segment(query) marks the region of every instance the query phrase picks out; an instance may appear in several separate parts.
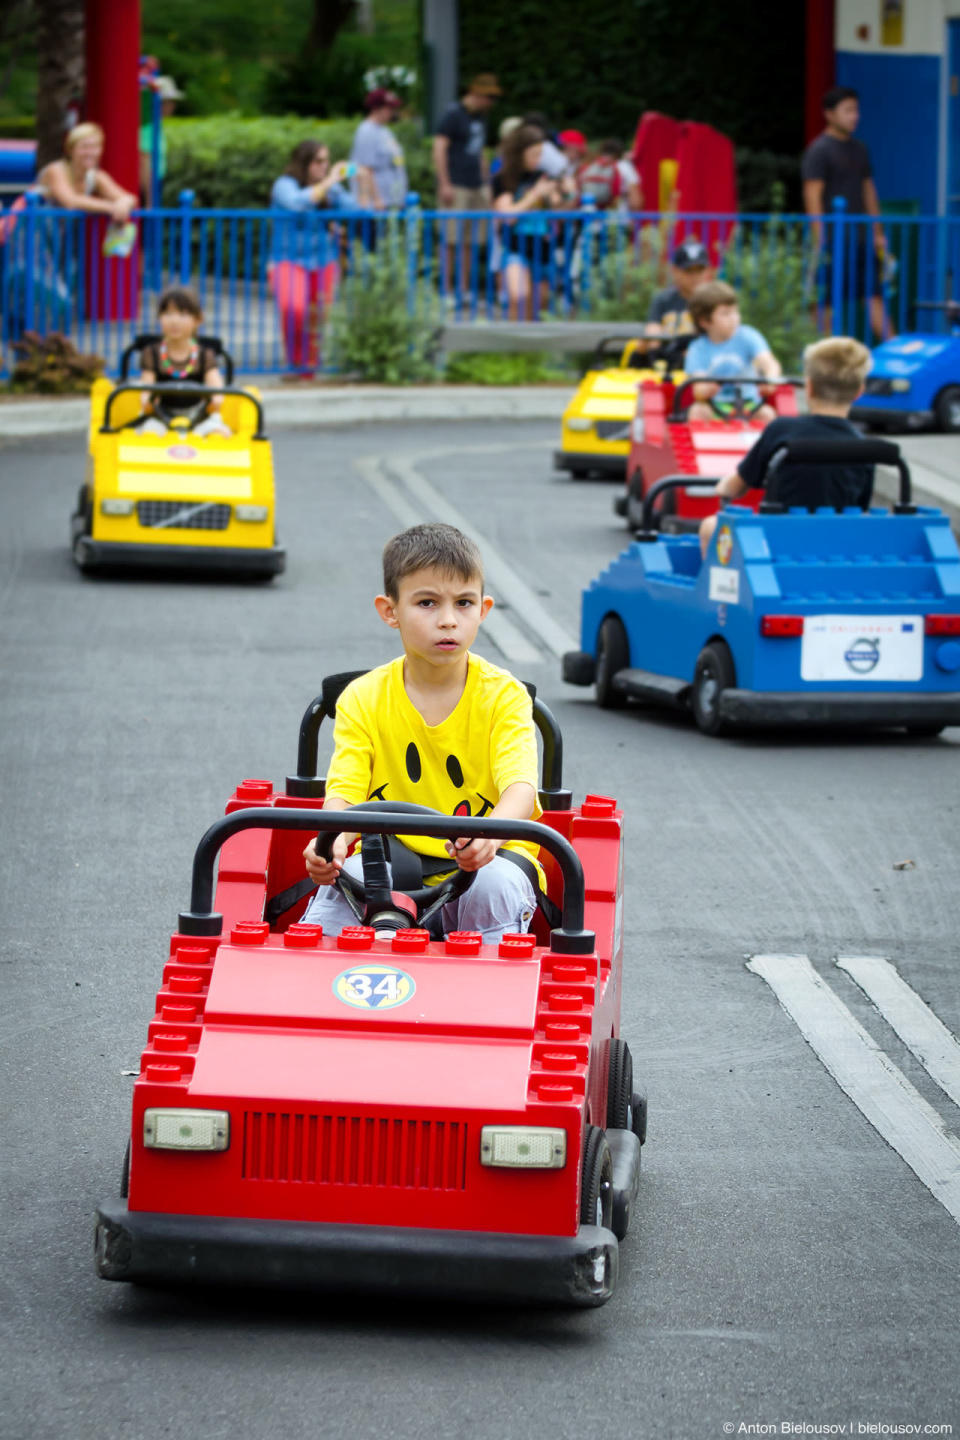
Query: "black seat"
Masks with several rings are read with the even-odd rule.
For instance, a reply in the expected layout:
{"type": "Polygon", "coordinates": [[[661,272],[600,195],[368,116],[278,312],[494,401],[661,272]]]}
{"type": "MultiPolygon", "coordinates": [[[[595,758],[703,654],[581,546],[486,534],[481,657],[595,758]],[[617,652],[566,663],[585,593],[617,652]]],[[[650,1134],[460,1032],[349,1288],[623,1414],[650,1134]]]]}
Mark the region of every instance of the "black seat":
{"type": "MultiPolygon", "coordinates": [[[[163,336],[159,333],[143,333],[135,336],[132,341],[123,351],[120,363],[120,381],[129,379],[131,359],[149,345],[162,343],[163,336]]],[[[220,337],[207,335],[197,335],[197,342],[215,352],[223,362],[225,385],[232,386],[234,379],[234,364],[220,337]]]]}
{"type": "Polygon", "coordinates": [[[804,477],[804,503],[808,509],[831,506],[838,509],[852,503],[865,510],[871,505],[873,477],[863,485],[860,495],[853,501],[838,493],[836,472],[840,469],[881,465],[898,468],[901,478],[901,504],[910,502],[910,474],[897,444],[885,439],[838,436],[834,438],[806,438],[788,439],[770,456],[765,473],[766,500],[762,508],[766,514],[785,508],[791,503],[783,498],[786,473],[801,468],[807,472],[804,477]]]}

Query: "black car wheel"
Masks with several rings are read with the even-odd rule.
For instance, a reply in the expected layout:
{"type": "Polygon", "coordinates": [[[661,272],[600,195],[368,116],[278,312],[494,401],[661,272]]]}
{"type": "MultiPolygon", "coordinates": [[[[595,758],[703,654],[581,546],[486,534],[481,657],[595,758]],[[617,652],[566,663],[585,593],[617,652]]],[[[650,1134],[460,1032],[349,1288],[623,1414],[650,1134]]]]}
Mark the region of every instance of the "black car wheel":
{"type": "Polygon", "coordinates": [[[697,660],[692,688],[691,705],[696,723],[702,733],[712,736],[720,735],[728,728],[721,715],[720,698],[724,691],[736,687],[735,667],[728,647],[723,641],[717,640],[703,648],[697,660]]]}
{"type": "Polygon", "coordinates": [[[934,408],[937,425],[940,430],[947,433],[960,433],[960,386],[947,386],[937,397],[934,408]]]}
{"type": "Polygon", "coordinates": [[[632,1129],[633,1065],[628,1045],[621,1038],[613,1038],[610,1042],[608,1058],[608,1087],[606,1121],[606,1129],[632,1129]]]}
{"type": "Polygon", "coordinates": [[[595,1126],[588,1126],[585,1144],[581,1182],[581,1197],[580,1220],[582,1224],[598,1226],[609,1229],[612,1221],[613,1190],[612,1185],[613,1172],[611,1152],[604,1131],[595,1126]]]}
{"type": "Polygon", "coordinates": [[[626,697],[624,693],[613,688],[613,678],[619,671],[628,667],[630,662],[629,642],[622,622],[616,615],[610,615],[605,618],[600,627],[597,643],[595,679],[596,702],[599,707],[612,709],[621,708],[626,704],[626,697]]]}

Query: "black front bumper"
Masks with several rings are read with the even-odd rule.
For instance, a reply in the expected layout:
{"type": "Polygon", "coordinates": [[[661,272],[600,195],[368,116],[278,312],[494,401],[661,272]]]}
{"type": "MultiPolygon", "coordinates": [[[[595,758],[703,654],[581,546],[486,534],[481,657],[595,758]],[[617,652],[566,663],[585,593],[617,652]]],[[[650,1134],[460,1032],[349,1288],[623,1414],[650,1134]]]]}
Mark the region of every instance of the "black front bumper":
{"type": "Polygon", "coordinates": [[[275,575],[283,572],[286,565],[286,551],[277,547],[218,547],[199,545],[178,545],[107,542],[85,535],[75,540],[75,557],[81,569],[95,569],[125,567],[145,567],[157,569],[186,569],[206,571],[228,571],[275,575]]]}
{"type": "Polygon", "coordinates": [[[960,692],[876,692],[872,693],[828,692],[755,692],[738,689],[722,691],[719,701],[720,712],[725,721],[742,726],[787,726],[814,725],[864,727],[960,725],[960,692]]]}
{"type": "Polygon", "coordinates": [[[385,1294],[475,1302],[595,1307],[606,1303],[618,1280],[618,1242],[611,1230],[582,1225],[575,1237],[560,1237],[177,1215],[128,1210],[124,1199],[104,1203],[96,1213],[95,1266],[103,1279],[173,1284],[266,1286],[301,1290],[385,1294]]]}
{"type": "Polygon", "coordinates": [[[928,428],[934,424],[935,417],[933,410],[920,410],[913,408],[892,408],[857,404],[850,412],[850,419],[855,422],[880,428],[886,426],[897,429],[918,430],[928,428]]]}
{"type": "Polygon", "coordinates": [[[554,469],[575,472],[593,472],[621,480],[626,477],[627,456],[607,455],[594,452],[579,452],[557,451],[554,454],[554,469]]]}

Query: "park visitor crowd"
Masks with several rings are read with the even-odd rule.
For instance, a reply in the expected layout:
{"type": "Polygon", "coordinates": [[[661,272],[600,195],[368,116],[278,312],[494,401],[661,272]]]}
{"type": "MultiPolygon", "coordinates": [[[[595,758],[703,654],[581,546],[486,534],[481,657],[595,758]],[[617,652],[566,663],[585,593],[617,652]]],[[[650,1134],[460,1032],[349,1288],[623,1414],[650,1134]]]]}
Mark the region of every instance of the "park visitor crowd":
{"type": "MultiPolygon", "coordinates": [[[[640,177],[621,140],[612,137],[590,144],[581,129],[554,129],[542,113],[530,112],[502,120],[492,155],[488,147],[487,115],[504,93],[493,73],[476,75],[438,121],[432,147],[438,210],[452,212],[437,232],[442,293],[451,305],[470,304],[480,257],[496,277],[496,292],[509,319],[536,318],[547,309],[558,276],[557,255],[569,274],[578,261],[568,242],[582,243],[584,229],[574,216],[566,227],[567,254],[558,249],[556,211],[599,212],[639,234],[633,215],[645,205],[640,177]]],[[[308,137],[295,146],[285,171],[272,186],[269,208],[285,219],[274,227],[268,279],[277,303],[291,376],[312,377],[320,362],[320,335],[347,258],[347,238],[340,220],[352,212],[375,219],[359,231],[368,250],[376,248],[380,220],[408,203],[408,179],[404,153],[394,129],[404,103],[391,89],[377,87],[367,94],[348,160],[333,163],[326,143],[308,137]]],[[[865,302],[877,338],[890,334],[882,284],[889,260],[869,151],[856,137],[860,103],[853,89],[836,87],[823,98],[825,129],[805,150],[801,168],[804,204],[817,248],[836,197],[842,198],[849,214],[873,216],[872,227],[858,227],[853,299],[865,302]]],[[[105,135],[99,126],[84,122],[65,136],[64,158],[47,165],[38,177],[36,191],[47,204],[108,218],[112,230],[126,228],[139,198],[118,185],[101,166],[105,135]]],[[[692,324],[688,307],[693,288],[712,276],[706,247],[695,242],[691,253],[681,245],[671,259],[671,286],[655,298],[648,320],[661,325],[692,324]]],[[[140,131],[140,200],[150,196],[153,158],[158,152],[161,178],[167,162],[162,142],[155,153],[150,125],[140,131]]],[[[171,114],[182,94],[170,76],[159,76],[163,115],[171,114]]],[[[830,247],[825,245],[821,279],[825,327],[830,330],[830,247]]]]}

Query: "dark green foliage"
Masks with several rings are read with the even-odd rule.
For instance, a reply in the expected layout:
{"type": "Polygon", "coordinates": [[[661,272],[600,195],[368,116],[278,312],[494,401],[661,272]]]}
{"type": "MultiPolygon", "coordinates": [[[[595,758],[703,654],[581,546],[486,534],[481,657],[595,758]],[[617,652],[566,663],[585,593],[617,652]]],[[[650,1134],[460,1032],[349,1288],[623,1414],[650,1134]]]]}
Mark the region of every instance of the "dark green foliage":
{"type": "Polygon", "coordinates": [[[360,108],[365,90],[364,73],[380,60],[380,48],[374,40],[363,36],[349,35],[339,40],[331,53],[312,56],[301,54],[268,72],[264,80],[262,106],[265,112],[272,114],[330,117],[349,115],[360,108]]]}
{"type": "Polygon", "coordinates": [[[588,8],[572,0],[460,0],[460,71],[464,81],[476,72],[494,68],[508,92],[492,118],[541,109],[557,127],[576,125],[594,139],[616,134],[629,143],[643,110],[652,109],[714,125],[742,145],[763,146],[778,154],[796,153],[802,146],[804,7],[802,0],[786,0],[776,7],[731,0],[724,4],[693,0],[594,0],[588,8]]]}
{"type": "Polygon", "coordinates": [[[30,392],[46,394],[86,393],[105,368],[105,360],[96,354],[81,354],[67,337],[56,332],[42,336],[29,330],[10,347],[17,358],[11,374],[10,389],[16,392],[30,392]]]}
{"type": "Polygon", "coordinates": [[[187,94],[179,112],[198,115],[234,110],[253,115],[263,110],[310,115],[347,115],[359,112],[364,94],[363,69],[376,64],[417,66],[417,0],[375,0],[375,34],[371,37],[358,34],[350,22],[338,35],[327,66],[318,59],[307,66],[314,13],[313,0],[274,0],[270,3],[252,4],[247,0],[143,0],[143,50],[159,58],[162,70],[173,75],[187,94]]]}
{"type": "Polygon", "coordinates": [[[563,358],[540,352],[456,352],[446,363],[445,378],[448,382],[481,385],[515,385],[572,381],[576,372],[563,358]]]}
{"type": "Polygon", "coordinates": [[[765,213],[775,210],[797,213],[802,207],[799,155],[778,155],[768,150],[755,150],[738,146],[736,153],[737,182],[739,209],[741,213],[765,213]]]}
{"type": "MultiPolygon", "coordinates": [[[[211,208],[261,208],[267,206],[273,181],[286,169],[291,149],[303,138],[318,138],[328,144],[334,161],[347,157],[359,118],[320,121],[293,115],[247,119],[235,114],[167,121],[168,168],[163,187],[163,204],[176,206],[181,190],[194,190],[196,205],[211,208]]],[[[422,137],[418,121],[401,121],[395,130],[406,154],[410,188],[420,193],[423,205],[431,207],[435,193],[429,142],[422,137]]]]}

